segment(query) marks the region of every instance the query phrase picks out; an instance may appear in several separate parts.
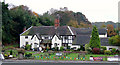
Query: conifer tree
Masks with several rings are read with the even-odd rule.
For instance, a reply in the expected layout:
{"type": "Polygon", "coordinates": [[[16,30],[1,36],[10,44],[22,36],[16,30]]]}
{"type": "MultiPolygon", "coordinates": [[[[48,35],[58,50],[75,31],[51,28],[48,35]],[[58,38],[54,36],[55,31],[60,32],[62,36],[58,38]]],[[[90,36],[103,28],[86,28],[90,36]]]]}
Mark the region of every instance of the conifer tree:
{"type": "Polygon", "coordinates": [[[93,26],[93,28],[90,41],[89,44],[89,45],[92,49],[95,48],[100,48],[101,45],[99,35],[98,30],[96,26],[93,26]]]}

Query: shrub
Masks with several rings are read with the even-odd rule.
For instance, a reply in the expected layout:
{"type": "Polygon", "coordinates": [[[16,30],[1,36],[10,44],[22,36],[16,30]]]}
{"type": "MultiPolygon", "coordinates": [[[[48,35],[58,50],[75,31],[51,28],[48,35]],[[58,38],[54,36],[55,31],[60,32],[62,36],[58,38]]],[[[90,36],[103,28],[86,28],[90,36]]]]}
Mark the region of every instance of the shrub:
{"type": "Polygon", "coordinates": [[[6,57],[8,57],[8,55],[6,54],[3,55],[6,57]]]}
{"type": "Polygon", "coordinates": [[[32,57],[32,53],[25,53],[25,57],[32,57]]]}
{"type": "Polygon", "coordinates": [[[54,47],[50,49],[53,51],[55,51],[55,47],[54,47]]]}
{"type": "Polygon", "coordinates": [[[112,48],[112,52],[111,50],[112,54],[116,54],[116,48],[112,48]]]}
{"type": "Polygon", "coordinates": [[[63,51],[64,49],[64,47],[62,45],[60,48],[60,51],[63,51]]]}
{"type": "Polygon", "coordinates": [[[111,51],[110,50],[106,50],[105,49],[104,54],[110,55],[111,53],[111,51]]]}
{"type": "Polygon", "coordinates": [[[90,48],[89,48],[85,50],[89,53],[88,54],[92,53],[92,49],[90,48]]]}
{"type": "Polygon", "coordinates": [[[119,54],[120,54],[120,52],[117,48],[116,53],[119,54]]]}
{"type": "Polygon", "coordinates": [[[84,49],[83,45],[80,45],[80,50],[85,51],[85,47],[84,49]]]}
{"type": "Polygon", "coordinates": [[[38,51],[38,48],[34,48],[34,51],[38,51]]]}
{"type": "Polygon", "coordinates": [[[77,51],[80,51],[80,48],[78,48],[77,51]]]}
{"type": "Polygon", "coordinates": [[[59,49],[59,47],[55,47],[55,51],[58,51],[59,49]]]}
{"type": "Polygon", "coordinates": [[[31,49],[31,45],[27,44],[25,47],[25,50],[30,50],[31,49]]]}
{"type": "Polygon", "coordinates": [[[70,49],[70,46],[67,46],[67,49],[70,49]]]}
{"type": "Polygon", "coordinates": [[[102,47],[100,49],[106,50],[108,49],[104,46],[100,46],[102,47]]]}
{"type": "Polygon", "coordinates": [[[17,49],[19,55],[20,53],[24,54],[25,52],[25,50],[23,49],[17,49]]]}
{"type": "Polygon", "coordinates": [[[104,54],[104,50],[102,49],[100,49],[100,54],[104,54]]]}
{"type": "Polygon", "coordinates": [[[86,52],[88,48],[89,50],[89,47],[90,49],[89,44],[85,44],[85,50],[86,52]]]}
{"type": "Polygon", "coordinates": [[[12,55],[13,54],[11,49],[10,51],[10,55],[12,55]]]}
{"type": "Polygon", "coordinates": [[[100,49],[98,48],[93,48],[92,52],[95,54],[99,54],[100,53],[100,49]]]}

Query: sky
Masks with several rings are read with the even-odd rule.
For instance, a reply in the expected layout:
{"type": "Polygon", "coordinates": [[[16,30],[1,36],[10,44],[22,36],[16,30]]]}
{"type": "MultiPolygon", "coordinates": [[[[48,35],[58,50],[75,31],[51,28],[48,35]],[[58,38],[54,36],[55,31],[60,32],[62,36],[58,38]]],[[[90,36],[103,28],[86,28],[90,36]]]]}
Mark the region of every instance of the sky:
{"type": "Polygon", "coordinates": [[[71,10],[75,12],[82,12],[90,22],[104,22],[109,21],[118,22],[118,3],[120,0],[5,0],[5,3],[12,4],[16,6],[23,5],[24,5],[28,6],[30,10],[34,11],[39,14],[42,14],[50,10],[51,8],[58,9],[61,7],[64,8],[62,7],[67,7],[69,11],[70,10],[71,10]]]}

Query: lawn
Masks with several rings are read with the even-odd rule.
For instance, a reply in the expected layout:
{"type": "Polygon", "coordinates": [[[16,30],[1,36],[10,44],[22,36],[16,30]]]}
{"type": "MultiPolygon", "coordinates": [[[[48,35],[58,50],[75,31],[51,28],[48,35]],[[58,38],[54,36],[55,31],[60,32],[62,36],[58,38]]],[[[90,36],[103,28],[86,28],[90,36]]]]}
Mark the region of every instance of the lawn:
{"type": "Polygon", "coordinates": [[[108,56],[106,57],[111,56],[112,57],[113,56],[115,55],[103,55],[91,54],[84,55],[86,56],[84,57],[81,55],[78,59],[78,53],[71,53],[67,55],[63,56],[65,55],[58,57],[59,56],[55,56],[55,53],[50,55],[48,55],[49,53],[36,53],[38,54],[33,53],[33,55],[31,56],[33,56],[35,60],[79,60],[83,61],[83,59],[87,61],[89,61],[90,56],[97,57],[103,57],[103,61],[107,60],[106,59],[105,56],[108,56]],[[46,54],[47,56],[44,55],[46,54]],[[42,58],[41,56],[42,54],[42,58]]]}

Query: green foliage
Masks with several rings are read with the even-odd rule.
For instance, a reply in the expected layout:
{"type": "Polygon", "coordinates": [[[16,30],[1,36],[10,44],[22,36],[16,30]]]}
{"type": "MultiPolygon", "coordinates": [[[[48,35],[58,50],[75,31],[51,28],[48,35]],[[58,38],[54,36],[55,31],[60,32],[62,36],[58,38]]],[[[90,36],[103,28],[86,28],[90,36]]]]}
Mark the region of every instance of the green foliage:
{"type": "Polygon", "coordinates": [[[92,49],[95,48],[100,48],[101,45],[99,35],[98,30],[96,26],[93,26],[93,28],[91,36],[90,43],[89,44],[92,49]]]}
{"type": "Polygon", "coordinates": [[[11,56],[13,53],[11,49],[10,54],[11,56]]]}
{"type": "Polygon", "coordinates": [[[106,50],[108,49],[104,46],[100,46],[102,47],[100,49],[106,50]]]}
{"type": "Polygon", "coordinates": [[[120,35],[115,35],[117,36],[111,36],[113,37],[109,38],[109,44],[113,45],[120,46],[120,35]]]}
{"type": "Polygon", "coordinates": [[[90,48],[89,44],[85,44],[85,51],[88,51],[86,50],[90,48]]]}
{"type": "Polygon", "coordinates": [[[84,49],[83,45],[80,45],[80,49],[81,51],[85,51],[85,47],[84,49]]]}
{"type": "Polygon", "coordinates": [[[32,57],[32,53],[25,53],[25,57],[32,57]]]}
{"type": "Polygon", "coordinates": [[[112,54],[116,54],[116,48],[112,48],[112,52],[111,50],[112,54]]]}
{"type": "Polygon", "coordinates": [[[64,47],[62,45],[60,48],[60,51],[63,51],[64,49],[64,47]]]}
{"type": "Polygon", "coordinates": [[[25,47],[25,50],[30,50],[31,49],[31,45],[27,44],[25,47]]]}
{"type": "Polygon", "coordinates": [[[111,54],[111,51],[110,50],[106,50],[105,49],[104,54],[109,55],[111,54]]]}

